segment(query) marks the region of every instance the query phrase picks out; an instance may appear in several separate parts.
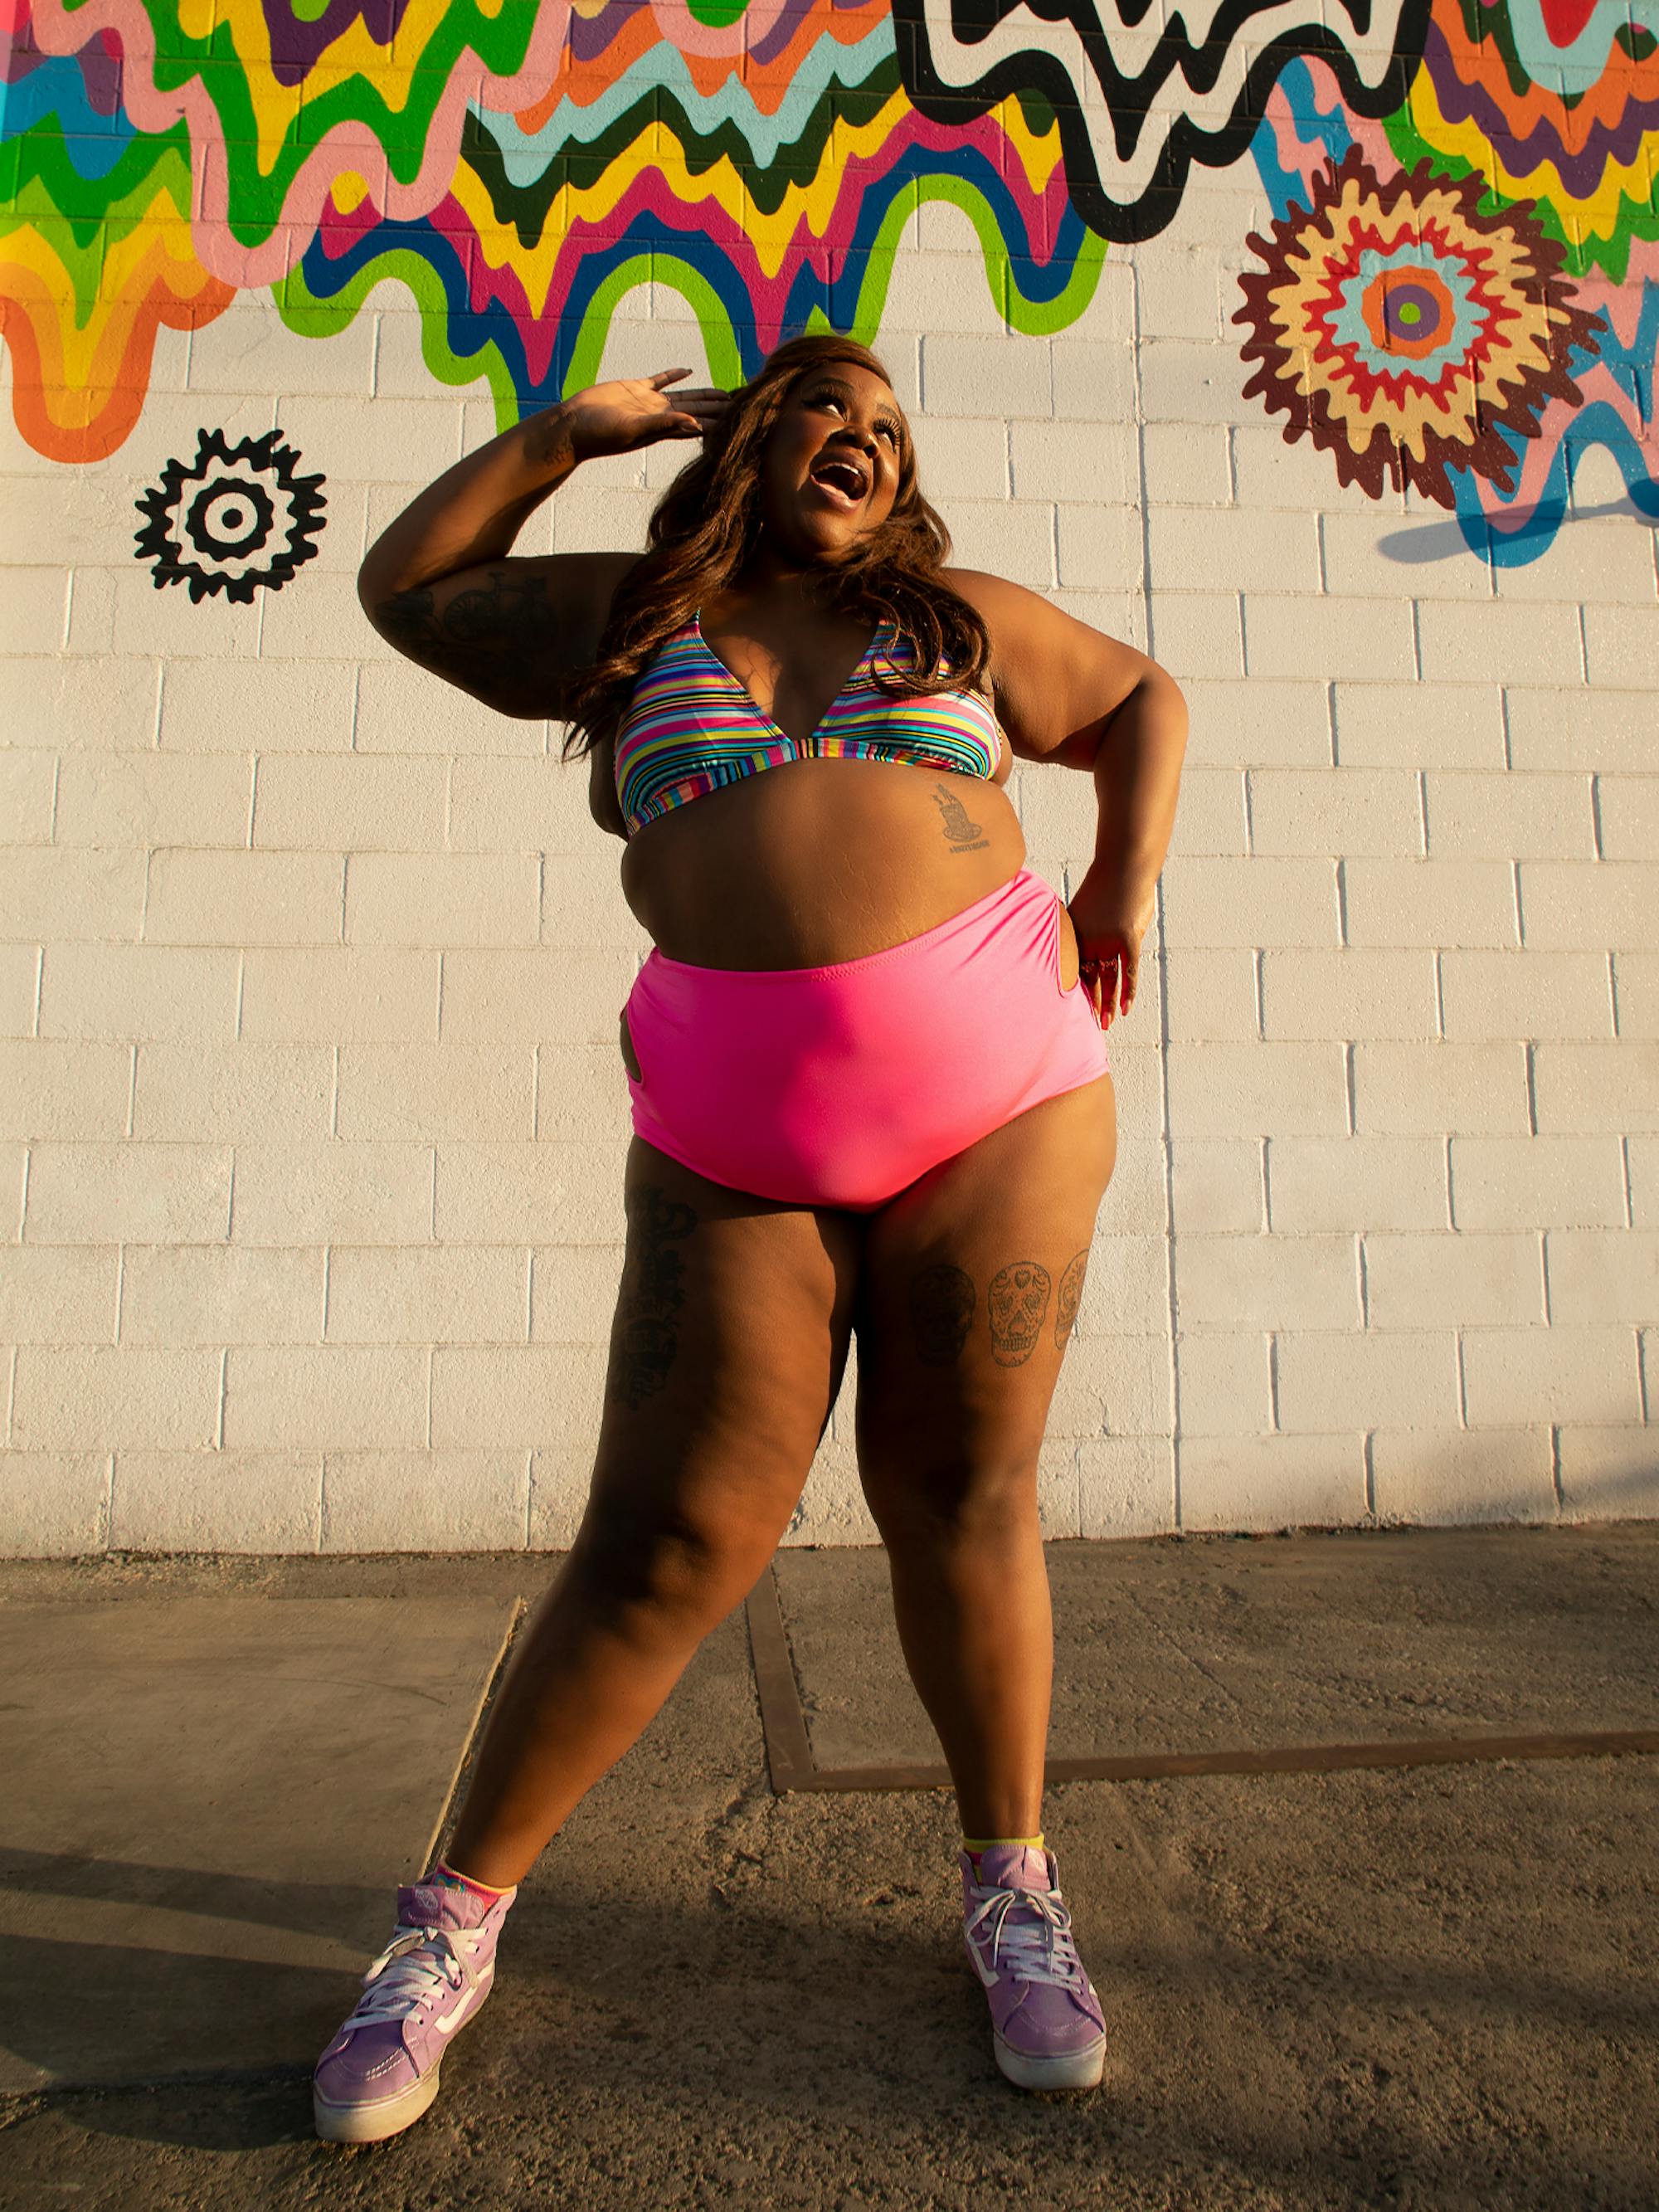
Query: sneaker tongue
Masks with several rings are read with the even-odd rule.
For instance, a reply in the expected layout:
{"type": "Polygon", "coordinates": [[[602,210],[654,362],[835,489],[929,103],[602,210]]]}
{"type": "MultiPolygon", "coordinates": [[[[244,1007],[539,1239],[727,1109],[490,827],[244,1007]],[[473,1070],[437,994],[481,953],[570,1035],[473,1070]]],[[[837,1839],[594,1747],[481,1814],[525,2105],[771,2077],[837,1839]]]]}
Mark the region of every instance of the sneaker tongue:
{"type": "Polygon", "coordinates": [[[978,1881],[980,1887],[1048,1891],[1051,1885],[1046,1850],[1038,1847],[1012,1844],[994,1845],[978,1855],[978,1881]]]}
{"type": "Polygon", "coordinates": [[[401,1887],[398,1892],[398,1921],[404,1927],[434,1927],[457,1929],[474,1927],[483,1918],[489,1902],[471,1891],[444,1882],[428,1881],[401,1887]]]}

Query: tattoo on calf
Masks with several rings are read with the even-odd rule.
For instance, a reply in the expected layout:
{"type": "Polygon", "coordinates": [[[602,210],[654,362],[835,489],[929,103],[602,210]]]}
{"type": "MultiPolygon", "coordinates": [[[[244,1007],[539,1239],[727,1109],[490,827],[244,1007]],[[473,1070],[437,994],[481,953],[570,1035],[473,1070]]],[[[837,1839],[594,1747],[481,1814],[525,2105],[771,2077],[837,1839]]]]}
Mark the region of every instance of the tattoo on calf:
{"type": "Polygon", "coordinates": [[[685,1302],[683,1260],[673,1245],[690,1234],[698,1221],[694,1208],[669,1200],[659,1186],[639,1186],[629,1192],[624,1204],[630,1224],[629,1255],[623,1283],[607,1386],[633,1411],[665,1385],[678,1350],[676,1316],[685,1302]]]}
{"type": "Polygon", "coordinates": [[[1034,1261],[1029,1261],[1007,1264],[993,1277],[988,1293],[993,1352],[998,1364],[1006,1366],[1024,1364],[1036,1346],[1052,1291],[1052,1279],[1047,1270],[1034,1261]]]}
{"type": "Polygon", "coordinates": [[[961,1269],[945,1262],[922,1269],[912,1280],[909,1304],[913,1336],[918,1358],[924,1365],[943,1368],[957,1361],[965,1345],[976,1305],[976,1292],[971,1278],[961,1269]]]}
{"type": "Polygon", "coordinates": [[[988,848],[990,841],[981,835],[981,825],[970,817],[960,797],[948,787],[941,785],[936,787],[933,796],[942,817],[942,824],[946,838],[954,852],[969,852],[988,848]]]}
{"type": "Polygon", "coordinates": [[[1087,1247],[1073,1257],[1064,1270],[1060,1285],[1054,1328],[1054,1339],[1057,1347],[1062,1351],[1074,1324],[1083,1289],[1089,1254],[1087,1247]]]}

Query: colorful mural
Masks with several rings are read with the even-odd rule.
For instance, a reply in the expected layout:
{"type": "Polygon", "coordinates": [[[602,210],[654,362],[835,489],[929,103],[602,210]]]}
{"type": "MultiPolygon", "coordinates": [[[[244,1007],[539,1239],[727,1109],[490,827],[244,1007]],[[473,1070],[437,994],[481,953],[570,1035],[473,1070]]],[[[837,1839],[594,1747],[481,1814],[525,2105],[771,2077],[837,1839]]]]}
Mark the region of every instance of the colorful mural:
{"type": "Polygon", "coordinates": [[[1609,453],[1638,512],[1659,518],[1659,441],[1653,395],[1659,344],[1659,0],[1434,0],[1423,59],[1401,107],[1381,119],[1357,113],[1332,70],[1317,57],[1292,62],[1275,82],[1252,151],[1274,211],[1273,238],[1249,240],[1268,269],[1243,276],[1243,358],[1260,363],[1244,389],[1287,416],[1286,441],[1307,434],[1332,453],[1339,477],[1376,494],[1405,482],[1456,512],[1468,545],[1500,565],[1520,565],[1545,553],[1567,513],[1575,459],[1594,447],[1609,453]],[[1301,290],[1291,273],[1316,261],[1327,288],[1301,290]],[[1367,219],[1335,215],[1344,178],[1350,210],[1369,192],[1367,219]],[[1437,213],[1417,228],[1412,209],[1427,195],[1437,213]],[[1405,328],[1395,309],[1410,298],[1421,319],[1405,328]]]}
{"type": "Polygon", "coordinates": [[[490,380],[503,422],[592,377],[617,302],[647,280],[679,290],[702,323],[715,375],[733,382],[783,335],[821,319],[868,336],[878,327],[896,239],[922,198],[952,200],[975,226],[995,302],[1018,329],[1042,331],[1073,320],[1092,294],[1103,248],[1067,199],[1054,120],[1011,99],[959,126],[930,122],[903,94],[887,0],[8,0],[16,10],[5,111],[9,225],[0,270],[21,430],[39,450],[64,460],[91,459],[118,447],[141,409],[156,329],[208,322],[242,289],[269,289],[295,329],[320,335],[340,328],[383,278],[405,284],[422,310],[426,362],[439,380],[490,380]]]}
{"type": "Polygon", "coordinates": [[[1271,240],[1252,235],[1249,245],[1269,261],[1268,272],[1243,276],[1246,303],[1235,319],[1250,327],[1242,354],[1261,363],[1244,390],[1288,416],[1287,438],[1304,434],[1334,455],[1340,481],[1358,483],[1373,497],[1408,484],[1447,507],[1455,504],[1448,472],[1468,471],[1512,495],[1518,445],[1538,434],[1540,410],[1553,398],[1576,408],[1583,399],[1567,364],[1595,356],[1595,318],[1570,304],[1571,289],[1557,283],[1562,251],[1517,209],[1483,216],[1479,179],[1437,179],[1426,163],[1384,184],[1354,147],[1340,165],[1314,173],[1311,206],[1275,223],[1271,240]]]}
{"type": "Polygon", "coordinates": [[[1404,482],[1455,508],[1471,544],[1504,561],[1536,557],[1565,512],[1574,453],[1594,443],[1612,451],[1638,507],[1658,513],[1652,394],[1659,334],[1659,0],[1255,0],[1171,10],[1095,0],[0,0],[7,30],[0,97],[0,307],[21,434],[52,460],[88,462],[116,452],[142,415],[158,331],[208,325],[243,293],[264,293],[298,332],[337,332],[387,279],[413,295],[434,381],[488,380],[503,424],[592,378],[622,299],[646,282],[678,291],[702,325],[714,375],[734,382],[782,336],[822,325],[876,337],[900,235],[923,200],[948,200],[973,224],[995,307],[1017,332],[1058,331],[1085,309],[1109,245],[1175,228],[1194,171],[1252,156],[1274,216],[1243,290],[1245,392],[1331,453],[1337,478],[1375,494],[1404,482]]]}
{"type": "Polygon", "coordinates": [[[944,120],[986,112],[1012,92],[1041,97],[1056,113],[1072,198],[1093,230],[1113,240],[1152,237],[1174,221],[1192,165],[1227,167],[1245,153],[1259,125],[1263,101],[1285,65],[1298,54],[1323,54],[1346,103],[1356,114],[1380,118],[1400,107],[1422,52],[1425,0],[1237,0],[1228,7],[1150,8],[1137,0],[1078,0],[1052,13],[1007,0],[894,0],[907,87],[923,112],[944,120]]]}

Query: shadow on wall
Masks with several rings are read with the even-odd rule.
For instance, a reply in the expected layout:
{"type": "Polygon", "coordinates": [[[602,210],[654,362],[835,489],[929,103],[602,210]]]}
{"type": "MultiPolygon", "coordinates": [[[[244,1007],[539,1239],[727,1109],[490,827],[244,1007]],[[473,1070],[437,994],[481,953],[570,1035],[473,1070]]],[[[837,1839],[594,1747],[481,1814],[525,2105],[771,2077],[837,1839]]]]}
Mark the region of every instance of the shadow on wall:
{"type": "Polygon", "coordinates": [[[1561,1521],[1579,1526],[1659,1519],[1659,1439],[1640,1427],[1605,1431],[1615,1455],[1604,1468],[1562,1468],[1561,1521]]]}
{"type": "MultiPolygon", "coordinates": [[[[1652,531],[1659,531],[1659,512],[1650,514],[1638,507],[1632,499],[1627,498],[1590,507],[1570,508],[1564,516],[1557,506],[1520,511],[1517,520],[1506,524],[1501,534],[1504,545],[1535,544],[1540,552],[1546,550],[1563,525],[1591,519],[1614,517],[1629,520],[1652,531]]],[[[1418,566],[1466,556],[1471,545],[1462,521],[1429,522],[1388,533],[1378,540],[1378,550],[1387,558],[1403,565],[1418,566]]]]}

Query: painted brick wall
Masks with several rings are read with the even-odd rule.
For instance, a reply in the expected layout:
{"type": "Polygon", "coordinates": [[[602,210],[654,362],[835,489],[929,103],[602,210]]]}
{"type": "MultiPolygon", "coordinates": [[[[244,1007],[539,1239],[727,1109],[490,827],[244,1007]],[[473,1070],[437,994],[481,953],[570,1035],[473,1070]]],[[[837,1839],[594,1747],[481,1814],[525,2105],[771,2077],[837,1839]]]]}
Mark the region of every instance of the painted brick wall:
{"type": "MultiPolygon", "coordinates": [[[[959,550],[1156,654],[1188,690],[1192,750],[1140,1005],[1113,1037],[1122,1141],[1042,1459],[1042,1510],[1054,1536],[1340,1523],[1589,1517],[1659,1511],[1659,1457],[1646,1421],[1659,1382],[1659,669],[1655,535],[1607,452],[1585,452],[1553,538],[1524,562],[1480,556],[1448,511],[1413,490],[1371,496],[1240,393],[1239,276],[1274,209],[1249,161],[1192,176],[1177,218],[1148,243],[1111,246],[1087,312],[1046,336],[1009,327],[966,213],[930,203],[898,234],[878,337],[959,550]]],[[[364,546],[415,489],[496,428],[487,386],[434,381],[413,298],[387,282],[336,336],[300,335],[254,290],[195,331],[160,330],[143,413],[117,450],[63,466],[7,424],[3,440],[6,748],[0,758],[0,1535],[17,1553],[560,1547],[580,1510],[620,1264],[627,1103],[616,1018],[647,945],[617,888],[618,858],[549,727],[496,718],[396,659],[362,620],[352,585],[364,546]],[[243,605],[160,588],[132,550],[136,501],[208,425],[234,439],[278,430],[325,479],[327,525],[301,576],[243,605]]],[[[520,550],[637,544],[674,453],[588,468],[527,532],[520,550]]],[[[1010,785],[1035,867],[1069,896],[1093,843],[1088,780],[1022,765],[1010,785]]],[[[605,374],[711,363],[680,292],[643,283],[623,298],[601,356],[605,374]]],[[[791,1535],[801,1542],[870,1541],[852,1447],[856,1357],[791,1535]]]]}

